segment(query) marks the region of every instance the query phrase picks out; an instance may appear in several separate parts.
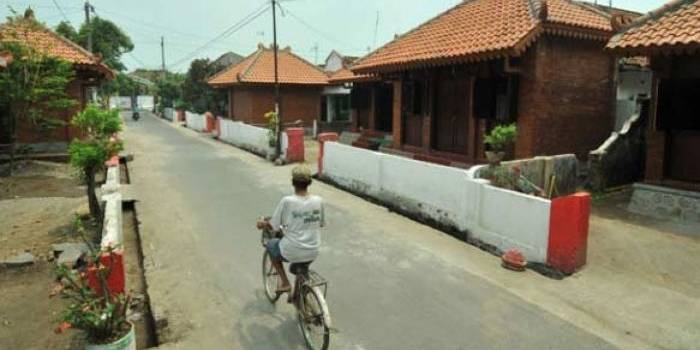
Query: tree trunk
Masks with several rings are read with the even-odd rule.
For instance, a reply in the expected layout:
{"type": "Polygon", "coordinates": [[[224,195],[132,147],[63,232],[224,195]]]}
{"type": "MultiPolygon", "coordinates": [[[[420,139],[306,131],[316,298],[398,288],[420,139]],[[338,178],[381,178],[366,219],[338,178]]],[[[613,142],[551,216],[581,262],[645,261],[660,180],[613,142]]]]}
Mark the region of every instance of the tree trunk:
{"type": "Polygon", "coordinates": [[[102,219],[102,212],[95,190],[96,187],[95,182],[95,177],[96,169],[92,168],[86,168],[84,172],[85,172],[87,187],[87,194],[89,202],[89,207],[91,216],[99,223],[102,219]]]}

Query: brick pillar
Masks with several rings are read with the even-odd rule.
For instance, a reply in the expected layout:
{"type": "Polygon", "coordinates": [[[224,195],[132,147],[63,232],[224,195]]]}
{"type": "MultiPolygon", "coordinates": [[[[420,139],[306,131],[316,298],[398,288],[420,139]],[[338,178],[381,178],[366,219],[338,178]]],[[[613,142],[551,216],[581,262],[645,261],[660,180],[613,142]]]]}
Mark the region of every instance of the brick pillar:
{"type": "Polygon", "coordinates": [[[401,114],[402,106],[402,81],[398,80],[393,82],[393,96],[392,113],[393,147],[399,149],[401,148],[402,144],[402,118],[401,114]]]}
{"type": "Polygon", "coordinates": [[[327,133],[322,133],[318,135],[319,148],[318,161],[317,167],[319,178],[322,174],[323,170],[323,164],[324,150],[325,142],[336,141],[340,138],[337,133],[329,132],[327,133]]]}

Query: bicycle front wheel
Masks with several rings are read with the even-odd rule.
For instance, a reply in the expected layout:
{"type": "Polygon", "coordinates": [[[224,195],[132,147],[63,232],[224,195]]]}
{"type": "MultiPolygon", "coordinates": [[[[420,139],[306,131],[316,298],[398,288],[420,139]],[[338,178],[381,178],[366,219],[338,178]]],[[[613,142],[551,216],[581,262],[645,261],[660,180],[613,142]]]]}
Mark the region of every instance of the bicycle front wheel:
{"type": "Polygon", "coordinates": [[[263,256],[262,265],[262,269],[263,285],[267,299],[274,305],[279,298],[281,296],[276,292],[280,277],[277,271],[272,264],[272,260],[269,252],[265,249],[263,256]]]}
{"type": "Polygon", "coordinates": [[[303,286],[300,295],[300,300],[298,304],[298,321],[307,347],[312,350],[324,350],[328,349],[330,341],[330,328],[326,321],[330,317],[327,315],[328,311],[323,294],[316,288],[312,288],[307,286],[303,286]]]}

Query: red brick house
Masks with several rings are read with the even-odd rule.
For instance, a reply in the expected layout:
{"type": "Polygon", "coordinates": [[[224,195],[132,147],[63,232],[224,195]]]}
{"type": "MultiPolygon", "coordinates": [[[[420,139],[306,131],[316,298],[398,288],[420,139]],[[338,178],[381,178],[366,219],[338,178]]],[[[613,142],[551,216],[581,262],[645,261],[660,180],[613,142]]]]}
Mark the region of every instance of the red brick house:
{"type": "MultiPolygon", "coordinates": [[[[274,54],[272,49],[259,45],[258,50],[240,62],[231,66],[210,78],[208,83],[214,87],[228,89],[229,108],[228,117],[234,120],[242,121],[251,124],[265,124],[264,114],[274,110],[274,54]]],[[[327,76],[321,69],[292,53],[290,48],[278,50],[278,74],[280,86],[280,110],[284,123],[292,123],[300,119],[308,128],[319,117],[321,105],[321,94],[323,87],[327,85],[327,76]]]]}
{"type": "MultiPolygon", "coordinates": [[[[634,56],[639,55],[649,57],[653,72],[652,91],[646,138],[646,168],[644,176],[644,183],[700,192],[700,0],[676,0],[629,24],[609,41],[608,49],[621,56],[634,56]]],[[[700,221],[700,206],[698,207],[696,220],[700,221]]],[[[700,199],[695,199],[699,205],[700,199]]]]}
{"type": "MultiPolygon", "coordinates": [[[[53,117],[64,121],[65,125],[45,130],[29,121],[24,121],[18,125],[17,144],[31,144],[35,150],[49,150],[64,151],[68,143],[77,135],[77,131],[69,126],[70,119],[80,109],[84,108],[89,99],[89,90],[94,87],[99,86],[103,81],[114,77],[114,72],[100,61],[100,59],[78,45],[55,33],[38,22],[32,16],[19,21],[0,25],[0,42],[18,42],[32,48],[45,55],[59,58],[72,63],[75,71],[74,78],[67,88],[67,94],[78,101],[78,107],[68,110],[54,112],[53,117]]],[[[12,141],[8,132],[0,132],[0,144],[7,144],[12,141]]],[[[2,118],[3,130],[10,130],[4,127],[8,118],[2,118]]]]}
{"type": "Polygon", "coordinates": [[[391,99],[391,128],[384,126],[382,131],[392,131],[393,149],[471,164],[485,161],[483,138],[495,125],[516,122],[519,132],[513,155],[518,158],[575,152],[582,159],[605,140],[613,129],[615,94],[614,77],[616,65],[613,55],[603,49],[614,33],[611,23],[612,15],[633,16],[637,14],[576,1],[564,0],[474,0],[461,3],[367,55],[349,68],[356,75],[367,75],[377,77],[375,82],[356,85],[369,89],[372,103],[356,104],[359,125],[381,130],[377,123],[388,118],[384,100],[391,99]]]}

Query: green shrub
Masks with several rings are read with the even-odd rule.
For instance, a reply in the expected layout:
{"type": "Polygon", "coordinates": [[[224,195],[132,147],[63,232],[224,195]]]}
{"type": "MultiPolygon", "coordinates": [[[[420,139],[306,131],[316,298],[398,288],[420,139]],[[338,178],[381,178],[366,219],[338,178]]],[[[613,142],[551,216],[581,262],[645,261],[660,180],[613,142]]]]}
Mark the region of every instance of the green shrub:
{"type": "Polygon", "coordinates": [[[492,130],[489,134],[485,136],[484,143],[489,146],[490,150],[496,152],[504,151],[508,146],[514,142],[517,136],[517,127],[515,123],[504,125],[499,125],[492,129],[492,130]]]}

